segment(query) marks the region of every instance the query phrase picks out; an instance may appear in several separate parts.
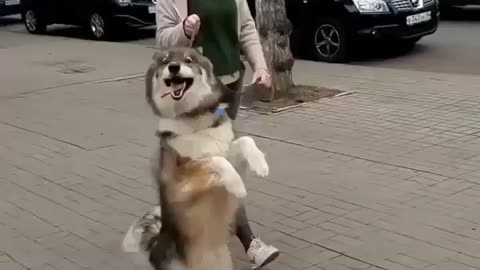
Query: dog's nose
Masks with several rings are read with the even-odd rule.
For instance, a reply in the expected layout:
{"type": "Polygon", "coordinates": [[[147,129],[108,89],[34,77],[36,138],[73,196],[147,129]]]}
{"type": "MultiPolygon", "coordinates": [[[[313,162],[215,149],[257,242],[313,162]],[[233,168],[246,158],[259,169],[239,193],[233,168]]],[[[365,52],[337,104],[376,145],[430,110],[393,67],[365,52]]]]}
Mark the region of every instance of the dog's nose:
{"type": "Polygon", "coordinates": [[[172,73],[176,74],[177,73],[180,71],[180,65],[176,63],[173,63],[168,66],[168,70],[172,73]]]}

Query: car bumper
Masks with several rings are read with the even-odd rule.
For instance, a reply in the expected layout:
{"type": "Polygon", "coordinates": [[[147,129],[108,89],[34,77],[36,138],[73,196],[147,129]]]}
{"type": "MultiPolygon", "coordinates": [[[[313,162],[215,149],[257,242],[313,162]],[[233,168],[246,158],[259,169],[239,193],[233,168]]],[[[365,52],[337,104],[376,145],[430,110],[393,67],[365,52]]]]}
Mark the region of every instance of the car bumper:
{"type": "Polygon", "coordinates": [[[131,26],[148,26],[155,25],[155,15],[154,11],[155,5],[151,4],[131,4],[117,7],[114,12],[113,17],[116,21],[131,26]]]}
{"type": "Polygon", "coordinates": [[[413,39],[418,38],[435,33],[438,27],[439,18],[440,14],[435,4],[429,7],[420,9],[415,11],[399,12],[394,14],[382,15],[358,15],[357,18],[358,22],[355,31],[360,37],[384,38],[407,39],[413,39]],[[424,12],[430,12],[432,18],[428,21],[419,23],[412,25],[407,25],[407,17],[413,15],[422,13],[424,12]]]}
{"type": "Polygon", "coordinates": [[[0,4],[0,16],[5,16],[19,14],[21,11],[21,5],[14,5],[8,6],[4,3],[0,4]]]}

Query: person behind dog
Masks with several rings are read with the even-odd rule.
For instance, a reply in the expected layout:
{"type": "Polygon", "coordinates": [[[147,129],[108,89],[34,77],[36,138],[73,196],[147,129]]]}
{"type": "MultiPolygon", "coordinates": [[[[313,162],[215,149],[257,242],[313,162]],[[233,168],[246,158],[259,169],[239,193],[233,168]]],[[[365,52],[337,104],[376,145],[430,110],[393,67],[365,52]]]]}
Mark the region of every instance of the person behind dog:
{"type": "MultiPolygon", "coordinates": [[[[241,51],[243,51],[254,73],[252,82],[267,87],[271,87],[271,79],[267,67],[257,30],[246,0],[163,0],[157,2],[156,14],[157,28],[156,38],[157,46],[161,48],[181,46],[189,46],[193,36],[193,47],[197,48],[213,63],[215,75],[219,77],[220,81],[233,91],[229,99],[230,104],[226,111],[231,119],[235,120],[240,105],[241,89],[243,85],[243,79],[245,68],[241,59],[241,51]]],[[[236,235],[240,240],[251,261],[253,269],[257,269],[269,263],[278,257],[279,251],[276,247],[266,244],[254,235],[250,227],[244,205],[237,211],[236,224],[236,235]]]]}

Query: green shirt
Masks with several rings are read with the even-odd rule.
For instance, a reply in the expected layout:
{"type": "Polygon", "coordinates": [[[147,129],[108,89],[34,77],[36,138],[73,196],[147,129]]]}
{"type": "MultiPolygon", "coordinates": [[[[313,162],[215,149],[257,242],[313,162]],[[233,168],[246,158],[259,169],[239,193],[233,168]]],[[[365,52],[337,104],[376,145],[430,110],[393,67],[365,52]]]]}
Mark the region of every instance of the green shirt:
{"type": "Polygon", "coordinates": [[[238,21],[238,16],[236,0],[188,0],[188,14],[197,14],[200,18],[200,29],[196,36],[194,43],[194,47],[201,47],[203,53],[212,63],[214,67],[214,71],[217,76],[220,76],[232,74],[244,68],[243,64],[240,58],[240,51],[241,49],[239,40],[237,27],[238,21]]]}

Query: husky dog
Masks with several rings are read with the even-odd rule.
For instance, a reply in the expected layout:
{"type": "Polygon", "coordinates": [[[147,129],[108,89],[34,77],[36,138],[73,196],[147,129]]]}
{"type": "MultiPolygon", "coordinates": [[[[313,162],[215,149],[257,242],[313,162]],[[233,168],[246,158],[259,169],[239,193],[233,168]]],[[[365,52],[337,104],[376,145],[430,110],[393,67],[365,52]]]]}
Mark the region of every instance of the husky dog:
{"type": "MultiPolygon", "coordinates": [[[[212,63],[196,50],[188,48],[174,48],[156,52],[146,75],[146,98],[153,111],[159,118],[157,133],[161,140],[179,156],[204,165],[189,166],[180,164],[169,177],[161,173],[166,179],[156,180],[160,185],[161,212],[162,218],[160,223],[160,207],[148,214],[158,220],[158,226],[147,226],[136,231],[132,224],[123,242],[124,250],[136,253],[142,249],[153,254],[155,249],[171,250],[171,253],[154,258],[150,256],[151,262],[158,270],[162,260],[175,263],[169,263],[171,269],[184,263],[190,269],[231,269],[231,257],[224,251],[227,243],[223,228],[227,221],[233,221],[232,212],[233,207],[232,196],[226,196],[224,190],[237,199],[245,197],[239,183],[243,186],[242,178],[249,169],[262,178],[268,176],[269,168],[264,155],[258,148],[251,137],[245,136],[235,139],[231,120],[223,110],[227,107],[225,99],[230,90],[214,76],[212,63]],[[205,179],[211,179],[211,174],[200,175],[200,171],[205,172],[206,168],[218,175],[217,180],[205,185],[212,188],[210,192],[206,192],[203,203],[195,199],[201,197],[191,195],[198,191],[198,185],[185,185],[179,190],[178,179],[172,180],[172,176],[186,175],[178,172],[193,170],[191,179],[202,179],[197,183],[208,183],[205,179]],[[182,206],[190,209],[175,206],[175,202],[183,200],[189,201],[182,206]],[[184,238],[194,232],[195,244],[184,238]],[[191,215],[191,220],[185,221],[188,211],[199,211],[191,215]],[[215,210],[221,206],[212,204],[213,201],[226,207],[223,211],[215,210]],[[206,256],[204,261],[196,260],[200,253],[206,256]],[[164,229],[169,233],[157,233],[164,229]],[[149,234],[158,234],[153,239],[149,234]],[[217,268],[220,259],[222,268],[217,268]],[[169,190],[175,190],[169,196],[169,190]],[[176,188],[168,188],[169,184],[176,188]]],[[[164,155],[159,155],[157,164],[163,164],[164,155]]],[[[163,170],[163,166],[157,170],[157,174],[163,170]]]]}

